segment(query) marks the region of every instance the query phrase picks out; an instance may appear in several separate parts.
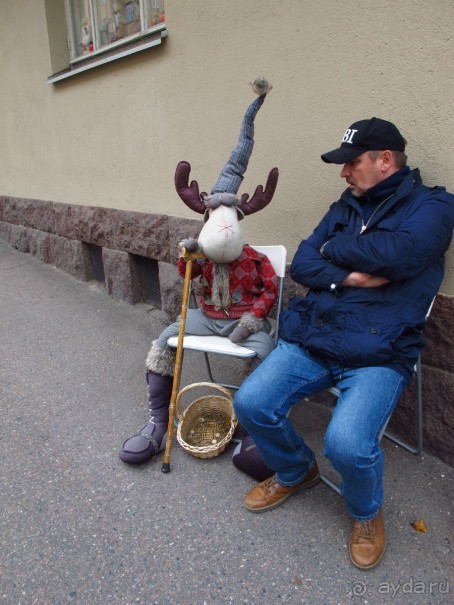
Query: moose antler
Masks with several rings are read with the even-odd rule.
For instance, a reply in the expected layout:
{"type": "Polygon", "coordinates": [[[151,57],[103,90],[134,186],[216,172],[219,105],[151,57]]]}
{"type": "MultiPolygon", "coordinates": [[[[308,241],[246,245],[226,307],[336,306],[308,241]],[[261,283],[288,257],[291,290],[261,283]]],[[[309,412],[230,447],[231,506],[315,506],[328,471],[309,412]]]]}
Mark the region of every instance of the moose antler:
{"type": "MultiPolygon", "coordinates": [[[[188,207],[198,213],[204,214],[207,208],[203,198],[204,193],[200,193],[198,183],[194,179],[189,185],[189,176],[191,169],[190,164],[184,160],[178,163],[175,174],[175,187],[179,196],[188,207]]],[[[246,192],[242,196],[238,208],[242,211],[244,215],[249,215],[259,211],[268,205],[272,199],[277,185],[279,174],[278,168],[274,167],[269,173],[264,190],[262,185],[257,186],[256,190],[248,202],[249,196],[246,192]]]]}
{"type": "Polygon", "coordinates": [[[190,163],[183,161],[178,163],[175,174],[175,187],[179,196],[188,207],[198,213],[204,214],[206,210],[205,204],[199,191],[198,181],[192,180],[189,186],[189,176],[191,169],[190,163]]]}
{"type": "Polygon", "coordinates": [[[269,173],[266,184],[265,189],[260,184],[256,189],[251,199],[247,202],[249,195],[244,193],[241,197],[240,203],[238,206],[245,215],[249,215],[261,210],[271,202],[277,185],[279,174],[278,168],[274,167],[269,173]]]}

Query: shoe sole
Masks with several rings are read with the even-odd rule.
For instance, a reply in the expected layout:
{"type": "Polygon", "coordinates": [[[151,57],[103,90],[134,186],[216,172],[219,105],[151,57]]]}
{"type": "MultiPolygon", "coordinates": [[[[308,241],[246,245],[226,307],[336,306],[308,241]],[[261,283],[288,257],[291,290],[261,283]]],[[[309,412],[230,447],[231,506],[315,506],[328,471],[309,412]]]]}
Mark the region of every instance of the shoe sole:
{"type": "Polygon", "coordinates": [[[288,494],[275,503],[259,508],[251,508],[246,505],[243,500],[243,504],[248,511],[254,513],[259,513],[268,511],[279,506],[284,503],[287,499],[296,494],[306,490],[316,485],[321,479],[320,475],[318,475],[308,483],[302,486],[297,490],[288,494]]]}

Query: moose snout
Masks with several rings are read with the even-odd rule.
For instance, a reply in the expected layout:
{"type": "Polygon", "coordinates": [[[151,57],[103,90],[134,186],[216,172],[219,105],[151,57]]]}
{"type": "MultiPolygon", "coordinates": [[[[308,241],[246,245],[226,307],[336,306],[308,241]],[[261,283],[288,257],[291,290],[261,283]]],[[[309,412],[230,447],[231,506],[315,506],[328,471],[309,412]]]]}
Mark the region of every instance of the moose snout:
{"type": "Polygon", "coordinates": [[[209,209],[209,217],[201,231],[198,239],[200,247],[205,256],[214,262],[221,263],[229,263],[238,258],[240,255],[244,246],[243,236],[239,225],[238,214],[235,206],[226,207],[222,205],[214,209],[209,209]]]}

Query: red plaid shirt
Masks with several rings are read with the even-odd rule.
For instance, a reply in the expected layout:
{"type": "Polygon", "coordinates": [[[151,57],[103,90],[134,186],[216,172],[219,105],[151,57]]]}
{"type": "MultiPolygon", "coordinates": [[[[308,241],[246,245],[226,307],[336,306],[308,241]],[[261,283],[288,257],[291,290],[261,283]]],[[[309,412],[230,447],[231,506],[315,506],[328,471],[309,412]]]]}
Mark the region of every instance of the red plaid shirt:
{"type": "MultiPolygon", "coordinates": [[[[228,265],[229,273],[231,303],[229,309],[216,309],[211,300],[213,277],[213,262],[207,259],[193,262],[191,278],[200,277],[200,282],[203,287],[203,295],[200,299],[200,304],[203,311],[207,316],[217,319],[238,319],[246,312],[250,312],[260,319],[265,318],[269,313],[275,302],[278,295],[278,280],[275,272],[267,256],[258,252],[246,244],[240,256],[228,265]]],[[[186,261],[181,257],[178,262],[178,269],[180,274],[183,278],[185,274],[186,261]]]]}

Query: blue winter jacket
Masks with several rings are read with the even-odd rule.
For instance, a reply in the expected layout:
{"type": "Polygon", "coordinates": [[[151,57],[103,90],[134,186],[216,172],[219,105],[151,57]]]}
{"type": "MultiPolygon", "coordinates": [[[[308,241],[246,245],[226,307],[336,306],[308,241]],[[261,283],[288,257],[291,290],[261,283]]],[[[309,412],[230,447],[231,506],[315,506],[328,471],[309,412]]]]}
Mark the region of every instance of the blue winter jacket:
{"type": "Polygon", "coordinates": [[[404,168],[397,177],[398,186],[391,186],[396,177],[390,177],[391,188],[384,180],[380,186],[383,200],[375,206],[374,213],[366,220],[364,210],[368,203],[362,204],[347,189],[333,205],[309,238],[301,242],[291,266],[290,274],[293,280],[309,288],[307,296],[292,298],[281,316],[280,337],[287,341],[297,343],[316,356],[335,360],[347,367],[384,365],[395,369],[409,379],[414,373],[414,365],[424,345],[423,329],[428,308],[442,281],[444,273],[444,254],[449,247],[454,225],[454,196],[441,187],[430,188],[423,185],[418,171],[404,168]],[[340,283],[353,270],[387,278],[391,282],[376,288],[341,287],[340,283]],[[325,244],[322,257],[319,249],[325,244]]]}

